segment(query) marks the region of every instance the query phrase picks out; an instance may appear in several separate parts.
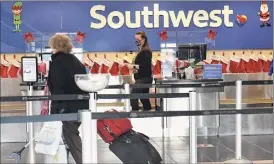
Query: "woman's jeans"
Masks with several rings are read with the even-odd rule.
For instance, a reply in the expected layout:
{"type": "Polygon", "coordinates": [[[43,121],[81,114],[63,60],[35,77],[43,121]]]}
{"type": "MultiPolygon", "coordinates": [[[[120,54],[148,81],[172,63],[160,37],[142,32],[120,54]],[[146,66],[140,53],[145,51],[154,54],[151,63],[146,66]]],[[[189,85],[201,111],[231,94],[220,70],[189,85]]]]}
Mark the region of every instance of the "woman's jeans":
{"type": "Polygon", "coordinates": [[[77,164],[82,164],[82,143],[81,138],[80,138],[78,129],[81,124],[81,122],[69,121],[63,121],[63,136],[67,145],[69,148],[69,150],[76,163],[77,164]]]}
{"type": "MultiPolygon", "coordinates": [[[[140,99],[140,100],[143,105],[143,109],[146,110],[151,110],[151,104],[149,99],[140,99]]],[[[132,99],[130,100],[131,106],[133,111],[139,110],[139,99],[132,99]]],[[[135,80],[135,83],[136,85],[141,84],[151,84],[152,82],[152,78],[148,78],[146,79],[139,79],[135,80]]],[[[132,88],[131,93],[149,93],[149,88],[132,88]]]]}
{"type": "MultiPolygon", "coordinates": [[[[63,125],[62,127],[62,131],[65,142],[68,147],[69,150],[76,163],[77,164],[82,164],[82,143],[81,138],[80,138],[78,129],[81,124],[81,122],[73,121],[62,121],[63,125]]],[[[51,114],[61,114],[65,113],[65,112],[64,108],[63,110],[51,110],[51,114]],[[56,112],[58,113],[53,113],[56,112]]]]}

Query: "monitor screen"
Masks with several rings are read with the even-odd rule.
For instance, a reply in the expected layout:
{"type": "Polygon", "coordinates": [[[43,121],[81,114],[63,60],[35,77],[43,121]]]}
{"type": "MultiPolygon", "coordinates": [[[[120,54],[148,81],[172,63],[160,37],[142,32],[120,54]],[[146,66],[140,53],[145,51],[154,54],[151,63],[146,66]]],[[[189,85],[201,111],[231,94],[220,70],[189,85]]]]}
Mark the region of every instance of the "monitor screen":
{"type": "Polygon", "coordinates": [[[178,47],[177,54],[177,58],[180,60],[189,60],[193,59],[195,62],[193,63],[197,63],[201,61],[206,59],[207,45],[205,44],[186,44],[184,45],[179,45],[178,47]]]}
{"type": "Polygon", "coordinates": [[[51,61],[51,55],[53,54],[49,53],[41,53],[39,54],[41,61],[51,61]]]}

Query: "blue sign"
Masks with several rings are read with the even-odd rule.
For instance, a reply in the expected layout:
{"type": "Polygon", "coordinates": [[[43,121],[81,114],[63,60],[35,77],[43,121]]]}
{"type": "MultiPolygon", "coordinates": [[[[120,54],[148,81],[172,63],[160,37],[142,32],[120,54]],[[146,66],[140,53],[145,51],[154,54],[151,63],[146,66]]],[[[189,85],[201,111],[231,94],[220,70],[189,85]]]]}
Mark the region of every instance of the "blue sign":
{"type": "MultiPolygon", "coordinates": [[[[40,40],[40,42],[47,43],[49,38],[44,36],[58,32],[75,32],[80,31],[86,34],[82,45],[85,51],[103,51],[108,52],[136,50],[134,35],[137,31],[144,30],[147,34],[150,46],[154,50],[160,50],[161,41],[158,35],[165,28],[168,32],[168,40],[165,42],[180,44],[190,42],[205,42],[209,44],[209,48],[214,49],[228,50],[237,49],[273,49],[273,34],[272,19],[266,22],[263,18],[268,14],[273,16],[273,2],[267,1],[268,11],[261,11],[261,1],[233,1],[229,2],[223,1],[209,2],[203,1],[177,1],[172,2],[168,1],[164,2],[124,1],[109,2],[103,1],[67,1],[63,2],[53,1],[22,1],[20,17],[15,13],[18,13],[18,5],[14,9],[15,2],[9,1],[1,1],[1,53],[26,52],[26,45],[24,37],[25,33],[30,32],[34,34],[35,40],[40,40]],[[14,14],[21,21],[14,21],[14,14]],[[20,29],[16,30],[19,24],[20,29]]],[[[37,44],[36,48],[43,48],[44,44],[37,44]]]]}
{"type": "Polygon", "coordinates": [[[203,79],[222,79],[222,65],[220,64],[205,64],[207,65],[203,65],[203,79]]]}

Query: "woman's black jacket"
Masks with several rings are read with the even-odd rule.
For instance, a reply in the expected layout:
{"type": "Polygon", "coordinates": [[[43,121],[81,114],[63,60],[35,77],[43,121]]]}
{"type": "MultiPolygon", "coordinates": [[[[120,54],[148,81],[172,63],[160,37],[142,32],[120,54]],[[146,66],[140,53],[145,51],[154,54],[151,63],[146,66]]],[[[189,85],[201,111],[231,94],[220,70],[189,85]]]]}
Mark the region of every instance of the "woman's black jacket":
{"type": "MultiPolygon", "coordinates": [[[[75,82],[74,77],[75,74],[86,74],[86,71],[84,66],[75,56],[71,54],[67,54],[59,52],[60,53],[53,54],[51,58],[52,58],[51,64],[50,65],[48,79],[48,83],[49,91],[50,91],[52,95],[78,94],[87,94],[87,93],[78,88],[78,87],[75,82]]],[[[88,100],[75,100],[71,101],[52,101],[51,106],[51,114],[66,113],[74,113],[78,112],[78,110],[88,109],[89,108],[89,104],[88,100]]]]}

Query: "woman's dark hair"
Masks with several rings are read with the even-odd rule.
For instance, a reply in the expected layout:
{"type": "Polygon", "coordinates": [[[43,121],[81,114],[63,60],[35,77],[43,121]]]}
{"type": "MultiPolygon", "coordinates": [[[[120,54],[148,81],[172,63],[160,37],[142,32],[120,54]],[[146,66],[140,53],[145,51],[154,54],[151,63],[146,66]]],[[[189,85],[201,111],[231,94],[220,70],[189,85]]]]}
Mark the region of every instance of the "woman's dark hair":
{"type": "Polygon", "coordinates": [[[143,31],[139,31],[138,33],[137,31],[135,35],[140,35],[143,40],[144,38],[144,42],[143,46],[142,46],[140,51],[150,51],[151,53],[151,50],[149,46],[147,37],[145,32],[143,31]]]}

